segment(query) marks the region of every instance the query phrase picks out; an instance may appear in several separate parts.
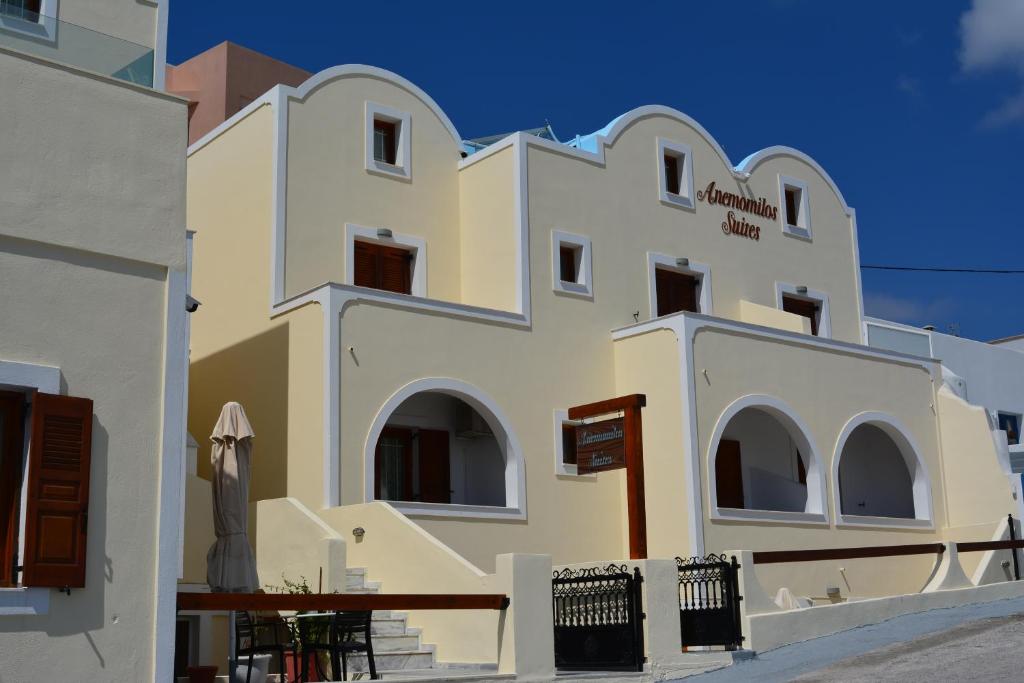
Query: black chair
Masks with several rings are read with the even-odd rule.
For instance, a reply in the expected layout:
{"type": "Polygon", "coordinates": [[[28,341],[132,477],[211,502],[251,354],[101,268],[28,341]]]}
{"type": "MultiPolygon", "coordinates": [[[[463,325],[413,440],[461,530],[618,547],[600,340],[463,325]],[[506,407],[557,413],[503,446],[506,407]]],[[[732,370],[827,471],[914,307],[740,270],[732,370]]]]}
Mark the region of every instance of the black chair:
{"type": "MultiPolygon", "coordinates": [[[[362,652],[366,654],[371,679],[378,680],[372,646],[371,631],[372,611],[336,611],[330,616],[329,627],[316,629],[320,632],[321,638],[309,637],[309,641],[303,636],[303,652],[324,651],[330,655],[332,672],[332,680],[336,680],[339,667],[342,673],[342,680],[347,680],[347,655],[362,652]],[[327,631],[328,641],[323,643],[322,637],[324,629],[327,631]]],[[[306,636],[314,636],[308,630],[306,636]]]]}
{"type": "Polygon", "coordinates": [[[236,660],[243,656],[248,655],[249,659],[246,681],[249,683],[251,678],[254,656],[258,654],[277,654],[282,681],[286,673],[285,660],[285,652],[290,649],[293,653],[297,650],[290,638],[284,642],[279,638],[283,621],[255,621],[248,611],[236,611],[235,616],[235,646],[236,660]],[[272,629],[273,637],[272,642],[261,643],[259,635],[272,629]]]}

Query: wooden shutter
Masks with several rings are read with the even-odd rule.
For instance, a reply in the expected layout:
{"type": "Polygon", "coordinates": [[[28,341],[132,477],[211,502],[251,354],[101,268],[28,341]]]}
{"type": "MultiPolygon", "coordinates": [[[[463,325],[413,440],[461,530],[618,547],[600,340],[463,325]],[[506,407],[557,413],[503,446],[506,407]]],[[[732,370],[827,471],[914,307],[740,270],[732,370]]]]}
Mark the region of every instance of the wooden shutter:
{"type": "Polygon", "coordinates": [[[24,409],[25,397],[22,393],[0,391],[0,586],[13,586],[16,581],[14,567],[18,544],[22,460],[23,454],[24,409]]]}
{"type": "Polygon", "coordinates": [[[411,254],[404,249],[378,245],[380,266],[378,288],[384,290],[404,294],[411,294],[411,254]]]}
{"type": "Polygon", "coordinates": [[[655,275],[656,282],[657,316],[663,316],[682,311],[698,312],[698,299],[697,294],[699,283],[698,279],[693,276],[661,268],[657,268],[655,275]]]}
{"type": "Polygon", "coordinates": [[[418,433],[419,445],[419,470],[420,500],[424,502],[437,503],[450,503],[450,477],[449,432],[442,430],[420,429],[418,433]]]}
{"type": "Polygon", "coordinates": [[[734,440],[722,439],[719,444],[715,463],[717,503],[719,507],[743,509],[744,505],[740,443],[734,440]]]}
{"type": "Polygon", "coordinates": [[[23,561],[23,585],[28,586],[55,587],[85,587],[92,416],[93,402],[88,399],[36,393],[32,403],[31,437],[29,458],[25,550],[23,561]]]}
{"type": "Polygon", "coordinates": [[[811,334],[817,336],[818,334],[818,304],[813,301],[805,300],[787,296],[783,296],[783,311],[808,318],[810,322],[811,334]]]}
{"type": "Polygon", "coordinates": [[[354,284],[357,286],[375,288],[377,287],[377,258],[375,245],[357,240],[354,244],[354,284]]]}

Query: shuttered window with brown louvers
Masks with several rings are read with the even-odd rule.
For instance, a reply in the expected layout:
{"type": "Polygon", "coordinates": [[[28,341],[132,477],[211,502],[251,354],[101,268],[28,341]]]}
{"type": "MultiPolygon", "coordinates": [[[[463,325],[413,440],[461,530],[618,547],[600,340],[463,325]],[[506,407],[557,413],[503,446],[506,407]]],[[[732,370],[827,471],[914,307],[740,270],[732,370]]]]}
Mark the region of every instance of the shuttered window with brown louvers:
{"type": "Polygon", "coordinates": [[[661,268],[657,268],[655,274],[657,313],[658,317],[682,311],[698,312],[698,292],[699,282],[698,278],[687,274],[661,268]]]}
{"type": "Polygon", "coordinates": [[[411,294],[411,274],[413,257],[410,250],[357,240],[354,245],[354,285],[405,294],[411,294]]]}
{"type": "Polygon", "coordinates": [[[86,575],[86,553],[93,402],[89,399],[36,393],[32,402],[31,435],[28,474],[25,551],[23,562],[23,586],[84,588],[86,575]]]}

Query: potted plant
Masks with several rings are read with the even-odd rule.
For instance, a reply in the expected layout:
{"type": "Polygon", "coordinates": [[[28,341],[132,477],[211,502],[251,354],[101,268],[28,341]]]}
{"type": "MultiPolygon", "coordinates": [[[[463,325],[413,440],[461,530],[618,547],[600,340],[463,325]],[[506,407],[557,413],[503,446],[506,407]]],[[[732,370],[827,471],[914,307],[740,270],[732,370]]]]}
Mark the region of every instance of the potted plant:
{"type": "MultiPolygon", "coordinates": [[[[330,665],[325,653],[319,653],[324,656],[322,661],[318,661],[318,651],[302,653],[302,642],[326,642],[330,623],[329,617],[318,618],[287,619],[285,623],[290,632],[291,642],[295,644],[296,651],[286,651],[287,676],[289,681],[298,680],[301,671],[303,658],[305,659],[308,672],[308,681],[321,681],[319,671],[328,671],[330,665]]],[[[304,576],[300,576],[298,581],[292,581],[282,575],[283,586],[266,586],[271,591],[299,595],[315,595],[304,576]]],[[[296,616],[309,614],[309,611],[297,611],[296,616]]]]}

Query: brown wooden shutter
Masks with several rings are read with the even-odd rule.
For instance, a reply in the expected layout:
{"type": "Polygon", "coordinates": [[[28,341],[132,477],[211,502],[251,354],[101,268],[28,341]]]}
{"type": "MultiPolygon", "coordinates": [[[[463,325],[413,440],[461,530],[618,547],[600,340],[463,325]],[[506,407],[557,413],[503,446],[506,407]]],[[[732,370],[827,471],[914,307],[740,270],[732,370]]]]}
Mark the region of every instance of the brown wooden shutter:
{"type": "Polygon", "coordinates": [[[377,287],[377,252],[374,245],[357,240],[354,244],[354,284],[357,286],[375,288],[377,287]]]}
{"type": "Polygon", "coordinates": [[[23,585],[43,587],[84,587],[86,575],[86,551],[93,402],[88,399],[37,393],[32,402],[31,435],[28,474],[25,551],[23,562],[23,585]]]}
{"type": "Polygon", "coordinates": [[[380,277],[378,289],[405,294],[411,294],[411,255],[407,250],[380,245],[379,249],[380,277]]]}
{"type": "Polygon", "coordinates": [[[419,471],[420,501],[434,503],[451,503],[450,475],[449,432],[442,430],[420,429],[418,433],[419,444],[419,471]]]}
{"type": "Polygon", "coordinates": [[[786,312],[808,318],[810,322],[811,334],[817,337],[818,333],[818,318],[819,308],[816,302],[787,296],[783,296],[783,310],[786,312]]]}
{"type": "Polygon", "coordinates": [[[698,308],[697,292],[699,284],[697,277],[660,268],[655,271],[657,306],[657,316],[663,316],[682,311],[697,312],[698,308]]]}
{"type": "Polygon", "coordinates": [[[740,442],[723,438],[719,443],[715,464],[717,503],[718,507],[744,509],[744,501],[742,475],[742,464],[740,442]]]}

